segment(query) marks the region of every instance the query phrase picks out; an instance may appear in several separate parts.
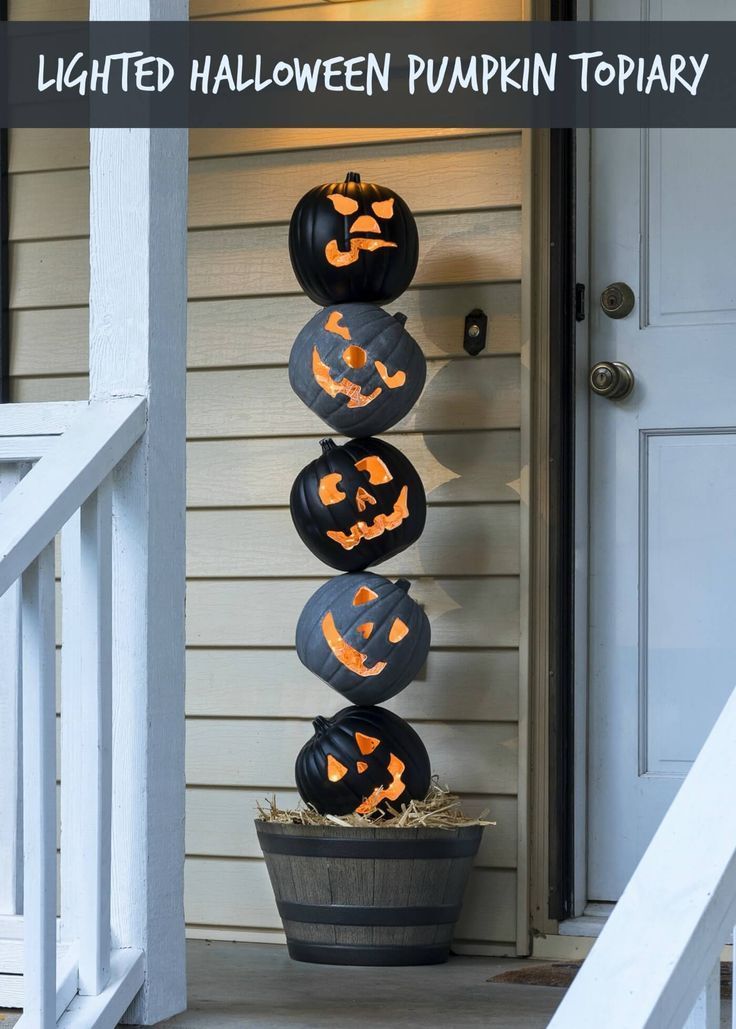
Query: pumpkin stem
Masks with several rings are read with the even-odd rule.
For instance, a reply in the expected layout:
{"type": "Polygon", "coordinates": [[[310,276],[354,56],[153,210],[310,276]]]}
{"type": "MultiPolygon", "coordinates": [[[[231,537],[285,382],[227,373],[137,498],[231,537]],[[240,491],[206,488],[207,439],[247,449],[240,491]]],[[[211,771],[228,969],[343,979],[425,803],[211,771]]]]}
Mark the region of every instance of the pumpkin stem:
{"type": "Polygon", "coordinates": [[[406,315],[398,311],[393,317],[403,328],[408,320],[407,315],[406,315]]]}
{"type": "Polygon", "coordinates": [[[395,586],[403,591],[408,593],[411,586],[411,584],[409,580],[402,578],[395,581],[395,586]]]}
{"type": "Polygon", "coordinates": [[[346,174],[345,182],[350,183],[348,182],[361,183],[361,178],[360,174],[356,172],[351,171],[346,174]]]}
{"type": "Polygon", "coordinates": [[[327,731],[330,727],[330,721],[323,716],[317,716],[313,721],[313,726],[317,735],[321,735],[327,731]]]}
{"type": "Polygon", "coordinates": [[[337,445],[332,438],[326,438],[319,441],[322,449],[323,454],[328,454],[331,450],[337,449],[337,445]]]}

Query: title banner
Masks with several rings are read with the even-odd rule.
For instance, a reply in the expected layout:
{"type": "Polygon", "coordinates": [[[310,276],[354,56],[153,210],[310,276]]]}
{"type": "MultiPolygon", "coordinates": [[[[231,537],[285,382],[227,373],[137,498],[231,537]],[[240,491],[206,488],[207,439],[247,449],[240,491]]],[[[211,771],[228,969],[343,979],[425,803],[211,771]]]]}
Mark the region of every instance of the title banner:
{"type": "Polygon", "coordinates": [[[0,125],[7,127],[176,127],[603,127],[629,126],[736,127],[736,22],[467,23],[409,22],[290,23],[246,22],[7,22],[0,24],[0,125]]]}

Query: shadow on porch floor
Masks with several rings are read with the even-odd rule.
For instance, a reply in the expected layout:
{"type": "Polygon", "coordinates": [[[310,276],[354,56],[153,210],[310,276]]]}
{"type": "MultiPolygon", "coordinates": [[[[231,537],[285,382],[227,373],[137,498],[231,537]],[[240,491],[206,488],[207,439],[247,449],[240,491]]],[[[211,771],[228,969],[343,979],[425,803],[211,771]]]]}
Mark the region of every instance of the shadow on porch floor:
{"type": "Polygon", "coordinates": [[[564,992],[559,988],[488,983],[489,978],[524,962],[485,958],[452,958],[447,965],[410,968],[370,969],[305,964],[291,961],[284,946],[190,941],[188,952],[190,1006],[187,1012],[161,1025],[167,1029],[242,1029],[374,1029],[430,1029],[449,1026],[453,1029],[545,1029],[564,992]]]}

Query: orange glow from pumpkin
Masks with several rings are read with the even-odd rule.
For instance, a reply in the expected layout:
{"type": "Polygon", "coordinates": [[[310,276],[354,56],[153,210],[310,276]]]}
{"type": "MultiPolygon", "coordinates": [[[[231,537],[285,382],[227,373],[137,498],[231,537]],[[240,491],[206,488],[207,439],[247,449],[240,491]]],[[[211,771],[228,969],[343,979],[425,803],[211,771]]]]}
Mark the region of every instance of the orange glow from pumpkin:
{"type": "Polygon", "coordinates": [[[339,489],[339,483],[342,477],[339,473],[330,473],[322,477],[319,484],[318,491],[320,499],[323,505],[328,506],[340,502],[346,498],[346,494],[339,489]]]}
{"type": "Polygon", "coordinates": [[[347,347],[342,354],[342,358],[349,367],[356,369],[362,368],[365,364],[367,359],[366,351],[360,346],[354,344],[347,347]]]}
{"type": "Polygon", "coordinates": [[[393,480],[393,477],[382,459],[376,456],[368,456],[355,463],[355,468],[359,471],[367,473],[369,477],[369,484],[374,485],[384,484],[393,480]]]}
{"type": "Polygon", "coordinates": [[[380,239],[360,238],[352,238],[350,242],[350,247],[348,251],[341,251],[338,246],[337,240],[332,240],[326,245],[325,254],[328,263],[335,267],[344,267],[355,263],[359,258],[362,250],[373,252],[382,248],[397,248],[396,243],[380,239]]]}
{"type": "Polygon", "coordinates": [[[378,598],[378,594],[368,587],[366,586],[361,586],[356,592],[352,602],[353,606],[360,606],[378,598]]]}
{"type": "Polygon", "coordinates": [[[350,229],[351,233],[363,232],[372,233],[380,233],[381,229],[379,224],[372,216],[362,215],[353,223],[350,229]]]}
{"type": "Polygon", "coordinates": [[[357,814],[365,815],[371,813],[383,800],[396,801],[407,788],[401,779],[406,766],[397,756],[391,753],[388,770],[393,778],[387,787],[376,787],[369,797],[364,800],[356,810],[357,814]]]}
{"type": "Polygon", "coordinates": [[[340,781],[348,772],[348,768],[341,763],[333,755],[327,754],[327,776],[329,781],[334,783],[340,781]]]}
{"type": "Polygon", "coordinates": [[[368,755],[374,752],[380,744],[380,740],[376,738],[368,736],[362,733],[355,731],[355,739],[361,754],[368,755]]]}
{"type": "Polygon", "coordinates": [[[369,404],[382,392],[382,387],[377,387],[370,395],[364,395],[359,385],[346,378],[338,382],[332,379],[328,365],[323,362],[315,345],[313,350],[312,369],[315,380],[319,386],[333,398],[342,395],[349,397],[347,408],[356,408],[363,407],[369,404]]]}
{"type": "Polygon", "coordinates": [[[356,505],[359,512],[363,512],[368,504],[375,505],[377,502],[375,498],[366,490],[360,486],[356,493],[356,505]]]}
{"type": "Polygon", "coordinates": [[[404,485],[391,513],[387,514],[379,513],[371,524],[361,520],[351,527],[350,533],[345,533],[341,531],[328,531],[326,535],[345,549],[350,551],[364,539],[372,540],[382,535],[384,531],[391,531],[400,526],[409,515],[408,504],[408,487],[404,485]]]}
{"type": "Polygon", "coordinates": [[[347,341],[351,340],[351,335],[348,327],[340,324],[344,316],[340,311],[333,311],[325,324],[325,330],[342,338],[347,341]]]}
{"type": "Polygon", "coordinates": [[[386,220],[391,219],[394,214],[394,198],[389,198],[388,200],[375,202],[371,205],[374,212],[379,218],[386,220]]]}
{"type": "Polygon", "coordinates": [[[393,374],[390,374],[386,366],[383,362],[376,360],[375,365],[377,371],[382,380],[389,389],[393,389],[401,387],[406,383],[406,375],[404,371],[400,370],[393,374]]]}
{"type": "Polygon", "coordinates": [[[337,213],[346,216],[353,214],[359,209],[359,203],[355,200],[342,194],[331,194],[327,197],[332,203],[337,213]]]}
{"type": "Polygon", "coordinates": [[[386,662],[378,662],[370,667],[366,667],[367,655],[360,652],[343,639],[336,627],[332,613],[328,612],[322,620],[321,626],[324,638],[333,654],[342,665],[361,677],[372,677],[380,674],[386,666],[386,662]]]}
{"type": "Polygon", "coordinates": [[[359,774],[364,773],[369,767],[367,763],[359,760],[356,764],[356,767],[359,774]]]}
{"type": "Polygon", "coordinates": [[[393,644],[397,643],[404,639],[409,632],[409,628],[401,619],[397,617],[392,624],[389,634],[389,642],[393,644]]]}
{"type": "Polygon", "coordinates": [[[372,634],[374,627],[374,622],[367,622],[363,623],[357,627],[357,632],[361,634],[364,639],[369,639],[372,634]]]}

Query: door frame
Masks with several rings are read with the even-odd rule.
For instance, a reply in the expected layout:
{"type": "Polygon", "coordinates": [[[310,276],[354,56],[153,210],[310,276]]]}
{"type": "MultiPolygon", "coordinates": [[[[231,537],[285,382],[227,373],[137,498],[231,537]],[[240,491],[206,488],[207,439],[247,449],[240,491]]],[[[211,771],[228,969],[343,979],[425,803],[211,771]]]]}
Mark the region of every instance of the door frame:
{"type": "MultiPolygon", "coordinates": [[[[587,699],[587,611],[588,337],[588,264],[589,133],[584,130],[555,129],[535,131],[534,177],[531,200],[536,230],[529,281],[538,284],[531,318],[530,453],[530,570],[529,682],[530,686],[530,835],[529,839],[531,930],[533,936],[558,933],[559,923],[583,914],[587,901],[586,849],[587,699]]],[[[546,15],[550,20],[573,20],[589,18],[589,0],[549,0],[546,15]]]]}

